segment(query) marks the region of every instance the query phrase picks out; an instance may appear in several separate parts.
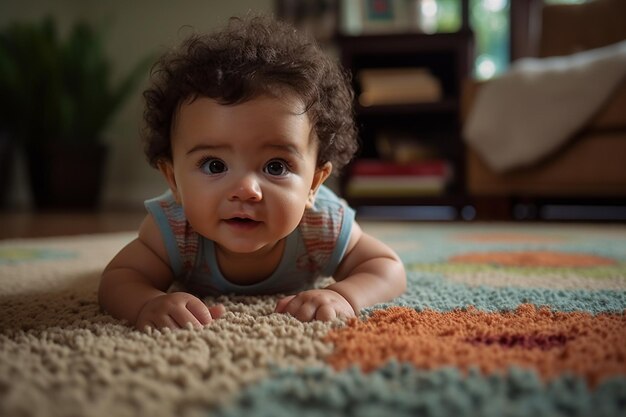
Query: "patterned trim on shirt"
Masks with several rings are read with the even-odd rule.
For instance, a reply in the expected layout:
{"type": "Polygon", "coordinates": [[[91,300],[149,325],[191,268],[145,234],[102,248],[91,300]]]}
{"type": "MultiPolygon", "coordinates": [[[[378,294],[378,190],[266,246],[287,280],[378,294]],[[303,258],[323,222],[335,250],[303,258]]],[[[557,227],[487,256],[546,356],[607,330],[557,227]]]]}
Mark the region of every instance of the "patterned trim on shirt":
{"type": "Polygon", "coordinates": [[[306,270],[312,272],[316,271],[319,272],[324,271],[334,251],[340,233],[344,215],[344,208],[340,206],[334,211],[328,210],[324,212],[317,212],[310,210],[306,210],[300,224],[301,234],[303,238],[306,249],[305,253],[297,259],[297,267],[302,270],[306,270]]]}
{"type": "Polygon", "coordinates": [[[182,264],[183,271],[189,271],[194,267],[199,244],[199,235],[195,232],[187,221],[181,206],[174,201],[160,201],[159,203],[167,218],[170,227],[174,236],[182,264]]]}

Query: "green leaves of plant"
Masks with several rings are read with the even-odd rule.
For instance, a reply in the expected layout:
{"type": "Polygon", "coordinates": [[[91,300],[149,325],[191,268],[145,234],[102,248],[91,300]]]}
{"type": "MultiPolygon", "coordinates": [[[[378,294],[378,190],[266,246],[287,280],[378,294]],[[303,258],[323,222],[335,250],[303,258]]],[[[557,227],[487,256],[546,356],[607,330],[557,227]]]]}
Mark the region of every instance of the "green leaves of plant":
{"type": "Polygon", "coordinates": [[[13,23],[0,32],[0,129],[5,129],[17,140],[27,146],[56,140],[67,142],[99,141],[104,130],[114,114],[120,108],[139,82],[147,73],[150,57],[141,60],[117,83],[112,82],[112,63],[105,55],[103,33],[82,20],[75,23],[66,39],[60,40],[55,22],[50,16],[37,23],[13,23]]]}

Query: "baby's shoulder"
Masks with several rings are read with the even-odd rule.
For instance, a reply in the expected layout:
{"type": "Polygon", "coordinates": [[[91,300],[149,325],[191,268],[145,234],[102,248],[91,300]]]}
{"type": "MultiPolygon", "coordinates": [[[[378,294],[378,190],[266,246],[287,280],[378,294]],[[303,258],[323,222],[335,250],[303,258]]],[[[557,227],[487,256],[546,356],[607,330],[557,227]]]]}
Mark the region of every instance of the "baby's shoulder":
{"type": "Polygon", "coordinates": [[[347,202],[326,186],[323,185],[318,189],[313,206],[308,210],[315,211],[325,211],[349,206],[348,205],[347,202]]]}
{"type": "Polygon", "coordinates": [[[313,206],[306,209],[300,225],[300,230],[304,235],[311,234],[318,236],[323,235],[336,238],[339,234],[342,227],[346,222],[350,223],[354,217],[354,213],[344,200],[337,196],[333,191],[323,185],[318,191],[313,206]]]}
{"type": "Polygon", "coordinates": [[[172,269],[177,273],[188,269],[195,264],[195,260],[198,253],[200,236],[191,226],[187,220],[182,207],[175,199],[170,190],[155,198],[146,201],[145,206],[149,213],[151,214],[163,240],[166,248],[172,269]]]}

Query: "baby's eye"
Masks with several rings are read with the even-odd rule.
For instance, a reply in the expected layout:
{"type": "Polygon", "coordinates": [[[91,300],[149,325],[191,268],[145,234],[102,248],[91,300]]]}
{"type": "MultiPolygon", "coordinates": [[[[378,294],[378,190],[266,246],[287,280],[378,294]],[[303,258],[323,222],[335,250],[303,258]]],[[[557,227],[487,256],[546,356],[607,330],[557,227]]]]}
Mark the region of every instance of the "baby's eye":
{"type": "Polygon", "coordinates": [[[287,163],[283,161],[279,160],[271,160],[264,166],[264,171],[270,175],[275,176],[283,176],[289,173],[289,169],[287,163]]]}
{"type": "Polygon", "coordinates": [[[201,161],[199,165],[200,166],[200,170],[207,174],[219,174],[227,171],[227,166],[222,160],[214,158],[208,158],[201,161]]]}

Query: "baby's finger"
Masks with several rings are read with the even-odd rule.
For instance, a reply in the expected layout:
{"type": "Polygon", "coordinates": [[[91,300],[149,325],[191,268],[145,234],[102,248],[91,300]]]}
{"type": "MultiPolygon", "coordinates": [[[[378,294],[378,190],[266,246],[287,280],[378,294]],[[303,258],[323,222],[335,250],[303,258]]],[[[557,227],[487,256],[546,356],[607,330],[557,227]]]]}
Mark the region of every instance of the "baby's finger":
{"type": "Polygon", "coordinates": [[[199,325],[205,325],[209,323],[213,318],[211,313],[205,303],[200,300],[195,298],[189,300],[186,304],[186,308],[197,320],[199,325]]]}
{"type": "Polygon", "coordinates": [[[153,320],[156,329],[160,330],[164,328],[176,329],[180,328],[180,327],[173,318],[168,315],[164,315],[159,317],[158,317],[153,320]]]}
{"type": "Polygon", "coordinates": [[[317,311],[315,315],[315,319],[317,320],[324,321],[330,321],[336,318],[337,316],[335,309],[328,305],[322,305],[317,311]]]}
{"type": "Polygon", "coordinates": [[[277,313],[284,313],[286,307],[289,303],[292,300],[297,296],[295,295],[290,295],[279,300],[274,311],[277,313]]]}
{"type": "Polygon", "coordinates": [[[282,311],[284,313],[290,314],[291,315],[295,317],[297,313],[304,301],[303,297],[297,295],[291,299],[284,307],[282,311]]]}
{"type": "Polygon", "coordinates": [[[221,317],[226,311],[225,307],[221,304],[217,304],[208,308],[212,318],[217,319],[221,317]]]}
{"type": "Polygon", "coordinates": [[[309,301],[300,305],[297,311],[291,314],[302,322],[307,322],[311,321],[315,318],[318,307],[315,303],[309,301]]]}
{"type": "Polygon", "coordinates": [[[185,308],[178,308],[170,311],[170,316],[175,320],[178,325],[182,328],[186,327],[187,323],[191,323],[195,327],[201,327],[202,325],[196,317],[190,311],[185,308]]]}

